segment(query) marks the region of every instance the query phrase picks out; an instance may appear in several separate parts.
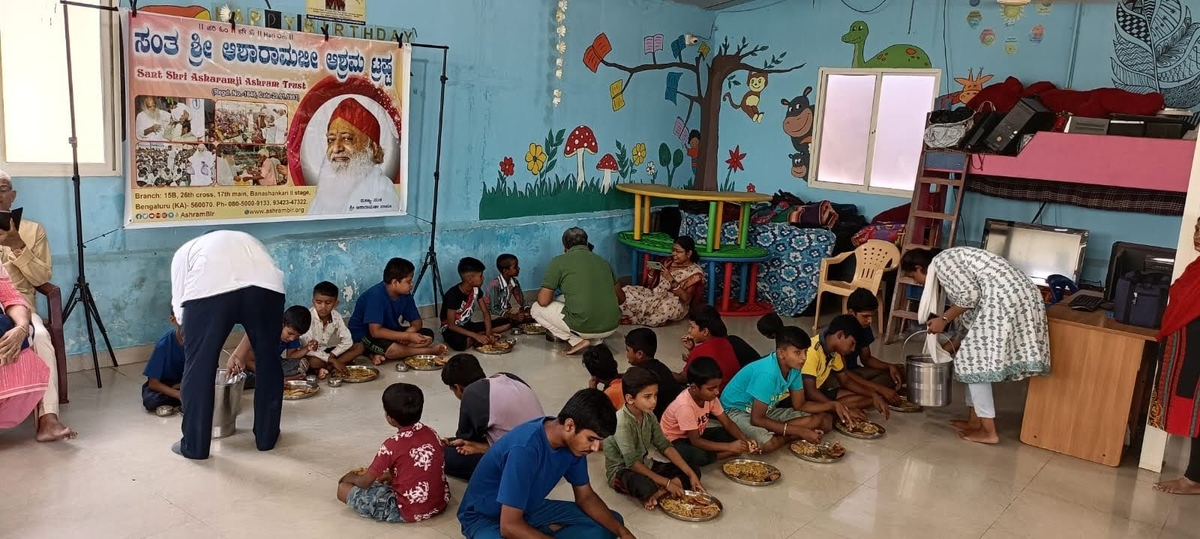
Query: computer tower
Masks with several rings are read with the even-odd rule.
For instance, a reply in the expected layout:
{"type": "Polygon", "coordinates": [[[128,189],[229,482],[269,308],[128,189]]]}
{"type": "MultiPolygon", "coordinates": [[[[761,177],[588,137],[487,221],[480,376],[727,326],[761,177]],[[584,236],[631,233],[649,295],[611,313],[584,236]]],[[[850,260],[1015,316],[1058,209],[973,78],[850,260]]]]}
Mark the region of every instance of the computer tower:
{"type": "Polygon", "coordinates": [[[963,150],[974,152],[985,149],[988,135],[997,127],[1006,114],[992,111],[983,114],[975,123],[973,127],[964,138],[961,144],[963,150]]]}
{"type": "Polygon", "coordinates": [[[1035,98],[1022,98],[988,136],[987,143],[988,148],[998,154],[1016,155],[1021,135],[1051,129],[1054,121],[1054,114],[1047,109],[1035,98]]]}

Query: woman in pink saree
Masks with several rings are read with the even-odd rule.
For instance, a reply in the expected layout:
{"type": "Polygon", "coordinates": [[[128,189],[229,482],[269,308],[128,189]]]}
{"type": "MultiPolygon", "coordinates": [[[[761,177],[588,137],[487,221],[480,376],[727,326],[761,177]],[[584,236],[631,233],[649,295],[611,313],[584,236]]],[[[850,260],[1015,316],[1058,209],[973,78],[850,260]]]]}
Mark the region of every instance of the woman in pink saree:
{"type": "Polygon", "coordinates": [[[29,346],[30,328],[30,312],[24,300],[14,287],[6,271],[0,265],[0,305],[5,313],[0,316],[0,429],[11,428],[23,422],[33,411],[42,398],[49,380],[49,369],[29,346]]]}

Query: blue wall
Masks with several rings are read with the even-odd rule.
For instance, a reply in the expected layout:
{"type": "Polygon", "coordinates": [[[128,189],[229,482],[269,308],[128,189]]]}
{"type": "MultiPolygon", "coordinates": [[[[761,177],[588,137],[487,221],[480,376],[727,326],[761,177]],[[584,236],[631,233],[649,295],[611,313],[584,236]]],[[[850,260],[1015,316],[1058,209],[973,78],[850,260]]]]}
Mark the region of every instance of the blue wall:
{"type": "MultiPolygon", "coordinates": [[[[571,1],[568,12],[567,59],[561,107],[551,107],[555,0],[377,0],[369,3],[368,22],[380,26],[417,28],[417,41],[450,46],[437,249],[446,286],[457,283],[455,268],[459,257],[470,255],[488,262],[503,251],[520,255],[527,289],[537,287],[548,259],[561,251],[561,231],[576,224],[588,230],[599,252],[609,258],[618,270],[628,266],[614,239],[616,230],[632,228],[629,211],[478,222],[478,203],[483,183],[494,181],[499,160],[512,155],[521,173],[524,147],[550,130],[590,124],[604,144],[612,139],[657,141],[670,139],[675,110],[661,106],[661,89],[646,85],[632,90],[623,114],[613,114],[607,92],[598,92],[594,77],[578,59],[595,34],[605,31],[614,42],[639,43],[646,34],[709,33],[714,14],[653,0],[571,1]]],[[[440,51],[414,51],[411,152],[409,217],[264,224],[229,227],[250,232],[266,242],[286,275],[290,303],[308,304],[312,285],[326,278],[356,293],[378,280],[386,259],[402,255],[419,265],[428,245],[432,200],[440,51]]],[[[115,348],[151,343],[164,331],[170,298],[169,265],[174,249],[206,228],[123,230],[124,178],[83,178],[83,224],[89,280],[115,348]]],[[[18,202],[28,217],[45,224],[54,256],[54,281],[68,293],[76,276],[75,237],[70,180],[66,178],[17,178],[18,202]]],[[[69,354],[87,349],[81,313],[69,320],[66,336],[69,354]]],[[[271,6],[286,13],[304,12],[303,0],[276,0],[271,6]]],[[[428,284],[417,292],[418,304],[433,303],[428,284]]],[[[187,0],[158,3],[189,5],[187,0]]],[[[258,2],[241,2],[258,10],[258,2]]]]}
{"type": "MultiPolygon", "coordinates": [[[[857,204],[868,219],[886,209],[907,203],[908,199],[810,188],[805,182],[790,176],[788,155],[795,150],[781,128],[783,109],[779,101],[800,95],[806,86],[817,87],[819,67],[851,67],[853,47],[839,40],[855,20],[867,21],[870,31],[863,54],[868,58],[891,44],[913,44],[927,52],[934,67],[942,69],[942,94],[961,90],[953,77],[966,77],[968,68],[994,75],[991,84],[1013,75],[1027,84],[1041,80],[1080,89],[1112,86],[1110,61],[1116,3],[1052,2],[1048,14],[1038,12],[1039,0],[1025,7],[1011,27],[1005,24],[1000,7],[993,0],[885,1],[872,13],[859,13],[881,4],[878,0],[782,1],[764,0],[718,14],[716,40],[747,37],[750,41],[770,45],[772,53],[787,51],[789,60],[808,63],[801,71],[772,77],[762,99],[767,117],[759,124],[751,123],[742,113],[724,108],[720,134],[722,155],[737,144],[746,152],[746,172],[733,175],[739,190],[752,181],[759,192],[790,191],[804,198],[857,204]],[[991,28],[997,40],[990,47],[981,43],[981,31],[991,28]],[[1040,24],[1046,30],[1039,44],[1030,39],[1033,27],[1040,24]],[[968,25],[968,14],[977,10],[982,18],[976,28],[968,25]],[[1005,44],[1008,37],[1016,38],[1017,52],[1008,55],[1005,44]],[[1079,32],[1076,54],[1072,55],[1072,39],[1079,32]],[[1075,28],[1077,9],[1080,16],[1079,28],[1075,28]]],[[[1039,222],[1091,230],[1084,275],[1086,281],[1103,281],[1112,242],[1121,241],[1175,247],[1181,218],[1093,210],[1063,205],[1050,205],[1039,222]]],[[[961,238],[967,244],[979,243],[985,218],[1030,221],[1037,212],[1039,203],[1004,200],[968,193],[964,199],[961,238]]],[[[1200,7],[1200,2],[1185,0],[1185,6],[1200,7]]],[[[739,97],[744,86],[732,90],[739,97]]]]}

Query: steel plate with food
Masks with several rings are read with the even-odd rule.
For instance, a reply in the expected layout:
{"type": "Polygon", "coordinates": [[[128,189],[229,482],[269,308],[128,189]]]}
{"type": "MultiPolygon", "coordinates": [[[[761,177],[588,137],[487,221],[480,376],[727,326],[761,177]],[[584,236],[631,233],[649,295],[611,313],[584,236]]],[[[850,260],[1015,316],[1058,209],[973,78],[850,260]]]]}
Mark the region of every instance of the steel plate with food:
{"type": "Polygon", "coordinates": [[[533,335],[540,335],[546,333],[547,329],[539,324],[534,323],[524,324],[516,327],[520,329],[522,334],[533,335]]]}
{"type": "Polygon", "coordinates": [[[832,463],[841,459],[846,453],[846,449],[837,442],[823,442],[819,444],[815,444],[804,440],[800,440],[790,444],[790,448],[793,453],[804,460],[817,463],[832,463]]]}
{"type": "Polygon", "coordinates": [[[834,423],[836,430],[848,436],[863,439],[876,439],[881,437],[886,433],[886,429],[879,424],[868,421],[855,421],[849,424],[838,421],[834,423]]]}
{"type": "Polygon", "coordinates": [[[310,398],[320,392],[320,387],[308,384],[308,382],[303,380],[295,380],[293,381],[286,381],[283,394],[283,400],[298,400],[310,398]]]}
{"type": "Polygon", "coordinates": [[[761,461],[746,459],[735,459],[722,464],[722,470],[725,475],[735,482],[751,486],[765,486],[773,484],[781,478],[781,472],[777,467],[761,461]]]}
{"type": "Polygon", "coordinates": [[[889,408],[893,411],[904,413],[913,413],[922,411],[923,407],[916,403],[910,401],[901,396],[899,404],[889,404],[889,408]]]}
{"type": "Polygon", "coordinates": [[[441,356],[435,355],[417,355],[402,360],[407,366],[414,370],[421,371],[429,371],[440,370],[445,366],[447,359],[441,356]]]}
{"type": "Polygon", "coordinates": [[[659,506],[667,515],[682,521],[695,522],[709,521],[718,517],[723,510],[723,506],[720,501],[711,495],[690,490],[686,490],[683,497],[677,497],[669,495],[660,498],[659,506]]]}
{"type": "Polygon", "coordinates": [[[483,354],[494,355],[500,355],[510,353],[514,347],[514,341],[510,340],[499,340],[490,344],[477,346],[475,350],[483,354]]]}
{"type": "Polygon", "coordinates": [[[372,381],[379,377],[380,371],[376,368],[371,366],[355,365],[348,365],[344,374],[340,373],[333,375],[341,379],[346,383],[363,383],[372,381]]]}

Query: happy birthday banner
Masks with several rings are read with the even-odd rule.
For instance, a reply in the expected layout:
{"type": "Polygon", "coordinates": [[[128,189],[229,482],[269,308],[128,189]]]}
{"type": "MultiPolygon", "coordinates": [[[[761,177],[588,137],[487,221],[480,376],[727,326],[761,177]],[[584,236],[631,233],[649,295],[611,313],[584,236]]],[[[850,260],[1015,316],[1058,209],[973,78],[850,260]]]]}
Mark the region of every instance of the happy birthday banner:
{"type": "Polygon", "coordinates": [[[368,217],[406,213],[408,153],[407,130],[411,48],[394,43],[317,35],[259,27],[241,26],[141,12],[135,17],[124,13],[130,136],[126,212],[127,227],[145,227],[368,217]]]}

